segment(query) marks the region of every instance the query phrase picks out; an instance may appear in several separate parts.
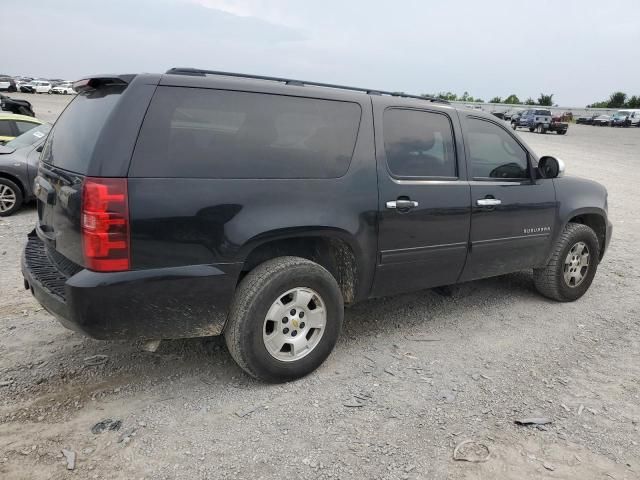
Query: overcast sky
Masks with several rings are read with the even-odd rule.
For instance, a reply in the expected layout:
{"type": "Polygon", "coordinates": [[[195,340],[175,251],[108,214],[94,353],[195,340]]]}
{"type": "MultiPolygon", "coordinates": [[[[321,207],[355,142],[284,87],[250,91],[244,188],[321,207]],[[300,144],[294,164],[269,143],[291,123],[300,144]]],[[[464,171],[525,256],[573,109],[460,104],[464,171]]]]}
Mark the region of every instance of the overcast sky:
{"type": "Polygon", "coordinates": [[[162,72],[175,65],[281,76],[414,93],[452,91],[461,94],[464,90],[487,101],[495,95],[503,97],[515,92],[522,100],[544,93],[554,93],[554,101],[562,106],[582,106],[605,98],[616,89],[640,96],[640,1],[544,0],[426,0],[382,2],[371,0],[105,0],[0,0],[3,40],[0,61],[0,73],[74,79],[94,73],[162,72]]]}

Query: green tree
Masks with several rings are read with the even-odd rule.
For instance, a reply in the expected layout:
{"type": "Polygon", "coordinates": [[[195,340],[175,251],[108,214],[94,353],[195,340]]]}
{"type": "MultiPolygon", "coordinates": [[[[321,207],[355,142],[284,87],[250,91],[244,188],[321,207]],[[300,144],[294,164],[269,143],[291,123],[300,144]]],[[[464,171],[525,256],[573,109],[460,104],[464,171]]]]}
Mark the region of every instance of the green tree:
{"type": "Polygon", "coordinates": [[[535,102],[530,96],[525,102],[526,105],[535,105],[535,102]]]}
{"type": "Polygon", "coordinates": [[[590,105],[587,105],[587,108],[608,108],[608,101],[603,101],[601,102],[596,102],[590,105]]]}
{"type": "Polygon", "coordinates": [[[624,108],[627,96],[624,92],[617,91],[611,94],[609,98],[608,104],[608,108],[624,108]]]}
{"type": "Polygon", "coordinates": [[[627,105],[628,108],[640,108],[640,97],[635,95],[628,100],[627,105]]]}
{"type": "Polygon", "coordinates": [[[494,97],[488,102],[491,103],[503,103],[502,100],[502,98],[498,96],[494,97]]]}
{"type": "Polygon", "coordinates": [[[480,98],[476,98],[475,101],[477,103],[484,103],[484,100],[480,98]]]}
{"type": "Polygon", "coordinates": [[[552,106],[553,104],[553,94],[548,95],[546,94],[541,93],[539,98],[538,99],[537,103],[542,106],[552,106]]]}
{"type": "Polygon", "coordinates": [[[514,94],[512,94],[508,96],[504,101],[505,104],[520,104],[521,102],[519,98],[514,94]]]}
{"type": "Polygon", "coordinates": [[[441,99],[450,101],[454,101],[458,100],[458,99],[457,95],[451,92],[441,92],[436,95],[436,97],[441,99]]]}

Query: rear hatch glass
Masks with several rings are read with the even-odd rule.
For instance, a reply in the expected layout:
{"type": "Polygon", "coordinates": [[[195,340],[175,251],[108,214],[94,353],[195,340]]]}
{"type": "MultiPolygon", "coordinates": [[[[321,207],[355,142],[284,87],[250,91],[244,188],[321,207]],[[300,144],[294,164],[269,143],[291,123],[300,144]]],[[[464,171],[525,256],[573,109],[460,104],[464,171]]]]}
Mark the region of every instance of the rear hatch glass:
{"type": "Polygon", "coordinates": [[[83,179],[90,171],[91,162],[97,142],[103,129],[121,96],[124,86],[107,86],[78,94],[64,111],[55,124],[46,141],[41,158],[42,162],[35,180],[34,190],[38,200],[38,220],[36,231],[49,249],[54,250],[78,264],[83,264],[81,229],[81,210],[83,179]]]}
{"type": "Polygon", "coordinates": [[[42,159],[45,162],[68,171],[83,174],[87,174],[92,154],[102,128],[111,112],[118,101],[123,90],[123,86],[106,86],[97,90],[78,94],[65,110],[57,121],[49,136],[42,159]]]}

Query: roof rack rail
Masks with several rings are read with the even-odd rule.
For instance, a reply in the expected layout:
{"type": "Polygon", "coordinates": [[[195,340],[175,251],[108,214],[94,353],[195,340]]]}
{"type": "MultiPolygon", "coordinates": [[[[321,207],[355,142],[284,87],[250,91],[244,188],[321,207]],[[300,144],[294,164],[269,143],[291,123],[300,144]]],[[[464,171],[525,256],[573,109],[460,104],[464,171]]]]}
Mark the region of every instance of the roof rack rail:
{"type": "Polygon", "coordinates": [[[407,94],[403,92],[392,92],[374,89],[369,89],[317,82],[267,76],[239,73],[190,68],[172,68],[166,71],[167,74],[187,75],[196,76],[215,75],[251,79],[264,80],[284,83],[285,85],[302,86],[313,86],[346,90],[351,91],[363,92],[370,95],[385,95],[397,97],[418,99],[438,103],[449,104],[449,101],[437,98],[407,94]]]}

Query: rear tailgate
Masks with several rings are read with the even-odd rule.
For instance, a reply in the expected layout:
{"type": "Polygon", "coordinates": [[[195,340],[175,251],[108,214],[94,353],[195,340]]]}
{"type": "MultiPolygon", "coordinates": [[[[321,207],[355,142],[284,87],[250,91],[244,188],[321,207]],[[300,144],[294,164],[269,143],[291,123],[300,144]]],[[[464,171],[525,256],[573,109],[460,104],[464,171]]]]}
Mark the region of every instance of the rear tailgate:
{"type": "Polygon", "coordinates": [[[78,266],[84,266],[81,226],[83,187],[86,177],[126,177],[128,166],[141,121],[154,89],[157,80],[131,88],[128,82],[133,80],[133,76],[113,77],[97,77],[77,82],[74,86],[79,92],[56,122],[45,143],[34,187],[38,205],[37,235],[44,242],[50,257],[65,262],[71,261],[78,266]]]}

